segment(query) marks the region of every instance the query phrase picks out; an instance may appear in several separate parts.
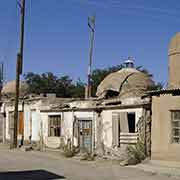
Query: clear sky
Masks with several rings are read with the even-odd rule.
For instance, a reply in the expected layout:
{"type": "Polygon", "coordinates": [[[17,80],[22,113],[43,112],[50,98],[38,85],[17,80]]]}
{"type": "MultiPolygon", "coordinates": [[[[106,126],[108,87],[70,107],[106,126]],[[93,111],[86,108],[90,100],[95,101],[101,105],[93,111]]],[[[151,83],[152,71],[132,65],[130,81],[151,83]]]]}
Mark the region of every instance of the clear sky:
{"type": "MultiPolygon", "coordinates": [[[[76,80],[77,78],[86,79],[89,53],[89,39],[90,35],[87,23],[87,19],[88,15],[96,14],[95,48],[93,58],[93,68],[101,68],[122,63],[125,58],[129,56],[133,56],[135,60],[136,65],[141,65],[149,70],[154,76],[155,80],[166,82],[168,77],[168,57],[167,52],[170,39],[176,32],[180,31],[180,0],[27,0],[26,9],[25,38],[24,65],[24,73],[29,72],[53,72],[59,76],[66,74],[71,76],[76,80]]],[[[0,9],[0,61],[4,61],[5,65],[5,80],[15,79],[15,69],[16,55],[18,51],[19,19],[17,0],[1,0],[0,9]]]]}

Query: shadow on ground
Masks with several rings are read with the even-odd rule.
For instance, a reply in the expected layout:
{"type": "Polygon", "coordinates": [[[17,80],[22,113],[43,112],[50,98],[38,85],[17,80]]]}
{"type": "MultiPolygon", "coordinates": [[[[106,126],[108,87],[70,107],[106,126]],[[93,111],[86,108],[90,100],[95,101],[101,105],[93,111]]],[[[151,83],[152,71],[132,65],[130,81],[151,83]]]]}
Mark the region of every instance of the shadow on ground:
{"type": "Polygon", "coordinates": [[[65,179],[65,177],[57,175],[53,173],[43,170],[33,170],[31,171],[21,171],[5,172],[0,172],[0,180],[2,179],[3,180],[50,180],[65,179]]]}

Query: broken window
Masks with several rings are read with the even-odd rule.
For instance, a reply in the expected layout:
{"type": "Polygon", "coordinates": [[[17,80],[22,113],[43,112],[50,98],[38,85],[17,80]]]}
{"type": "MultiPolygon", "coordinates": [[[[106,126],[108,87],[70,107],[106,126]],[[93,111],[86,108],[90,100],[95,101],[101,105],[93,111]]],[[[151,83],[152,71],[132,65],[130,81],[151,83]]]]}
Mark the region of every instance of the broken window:
{"type": "Polygon", "coordinates": [[[180,143],[180,110],[176,111],[171,111],[171,115],[172,129],[172,143],[180,143]]]}
{"type": "Polygon", "coordinates": [[[61,115],[50,115],[48,121],[49,119],[49,136],[52,137],[60,137],[61,135],[61,115]]]}
{"type": "Polygon", "coordinates": [[[129,112],[131,113],[125,112],[113,112],[112,115],[112,137],[113,135],[112,141],[112,145],[115,146],[119,146],[120,142],[119,143],[121,132],[122,134],[125,133],[135,133],[136,131],[136,125],[135,116],[135,112],[129,112]]]}

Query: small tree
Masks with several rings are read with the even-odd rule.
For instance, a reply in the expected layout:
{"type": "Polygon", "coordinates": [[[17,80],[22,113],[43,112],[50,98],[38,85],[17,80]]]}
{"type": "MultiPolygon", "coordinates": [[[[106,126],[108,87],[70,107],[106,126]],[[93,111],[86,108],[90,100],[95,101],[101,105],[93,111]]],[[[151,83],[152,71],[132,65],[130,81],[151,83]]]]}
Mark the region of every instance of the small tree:
{"type": "Polygon", "coordinates": [[[131,165],[137,164],[142,162],[140,161],[143,161],[146,157],[145,149],[145,145],[141,142],[136,142],[138,143],[134,146],[131,145],[127,147],[128,160],[128,164],[131,165]]]}

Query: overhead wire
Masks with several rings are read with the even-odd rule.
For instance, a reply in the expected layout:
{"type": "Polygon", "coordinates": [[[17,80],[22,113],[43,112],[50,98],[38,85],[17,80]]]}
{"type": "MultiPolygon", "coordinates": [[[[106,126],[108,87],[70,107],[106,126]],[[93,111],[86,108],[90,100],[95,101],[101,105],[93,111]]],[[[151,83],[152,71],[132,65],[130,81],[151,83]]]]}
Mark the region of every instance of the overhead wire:
{"type": "Polygon", "coordinates": [[[180,14],[178,10],[170,9],[166,9],[159,7],[147,7],[143,5],[132,3],[131,3],[125,6],[122,2],[121,4],[120,0],[116,1],[117,0],[108,0],[98,1],[98,2],[94,0],[70,0],[72,1],[80,4],[81,5],[85,5],[91,7],[98,8],[111,9],[109,8],[117,9],[121,9],[121,11],[119,11],[119,13],[124,14],[134,14],[144,16],[153,17],[151,18],[162,19],[159,17],[173,18],[173,21],[177,21],[178,22],[180,21],[179,16],[180,18],[180,14]],[[141,10],[142,11],[137,11],[137,10],[141,10]]]}

